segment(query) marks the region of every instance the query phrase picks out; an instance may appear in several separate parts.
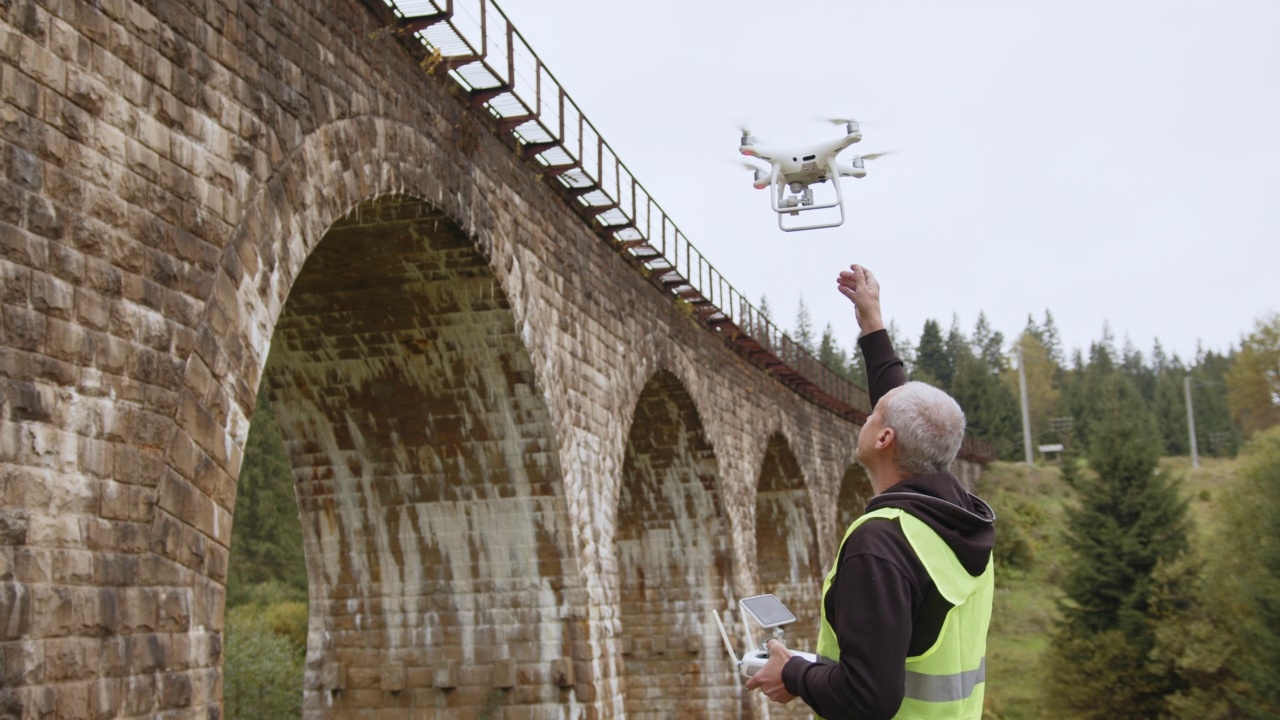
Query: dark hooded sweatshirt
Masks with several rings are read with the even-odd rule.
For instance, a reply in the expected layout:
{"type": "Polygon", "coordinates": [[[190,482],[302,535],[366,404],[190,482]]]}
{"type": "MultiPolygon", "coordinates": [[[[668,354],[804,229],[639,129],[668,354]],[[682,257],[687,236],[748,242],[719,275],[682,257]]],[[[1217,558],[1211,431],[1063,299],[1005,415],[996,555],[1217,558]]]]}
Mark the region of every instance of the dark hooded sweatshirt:
{"type": "MultiPolygon", "coordinates": [[[[845,540],[839,554],[839,569],[824,602],[824,611],[840,642],[839,664],[811,663],[795,657],[783,667],[783,681],[788,691],[799,697],[826,720],[891,718],[899,709],[904,693],[906,658],[921,654],[934,645],[951,604],[945,600],[910,546],[898,521],[878,518],[867,521],[845,540]]],[[[930,526],[951,547],[966,570],[976,577],[986,570],[994,541],[994,514],[983,500],[967,492],[949,471],[908,478],[875,497],[866,505],[866,511],[899,507],[930,526]]],[[[902,362],[896,355],[885,330],[860,337],[859,344],[864,354],[873,406],[885,393],[907,382],[902,362]]]]}

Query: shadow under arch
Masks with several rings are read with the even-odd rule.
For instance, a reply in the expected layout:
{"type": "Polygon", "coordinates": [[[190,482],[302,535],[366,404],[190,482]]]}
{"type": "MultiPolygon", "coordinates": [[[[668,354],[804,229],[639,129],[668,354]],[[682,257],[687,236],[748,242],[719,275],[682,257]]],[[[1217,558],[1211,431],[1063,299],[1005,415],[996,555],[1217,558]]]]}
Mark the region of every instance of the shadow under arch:
{"type": "Polygon", "coordinates": [[[640,392],[627,441],[622,471],[615,536],[622,631],[621,642],[626,681],[625,712],[629,720],[706,717],[709,708],[739,707],[736,668],[731,666],[712,620],[710,611],[728,608],[733,594],[730,528],[721,497],[716,459],[690,394],[675,375],[665,370],[655,373],[640,392]]]}
{"type": "MultiPolygon", "coordinates": [[[[786,627],[784,640],[789,647],[812,652],[816,650],[820,618],[821,588],[826,569],[822,566],[811,497],[799,464],[785,436],[776,431],[768,441],[757,485],[756,506],[756,542],[760,592],[774,594],[796,615],[796,622],[786,627]]],[[[770,705],[771,717],[809,717],[812,713],[802,702],[784,706],[770,705]]],[[[761,631],[752,629],[758,639],[761,631]]]]}
{"type": "Polygon", "coordinates": [[[838,541],[843,539],[844,534],[850,524],[864,513],[866,505],[872,498],[874,494],[867,472],[862,466],[856,463],[851,463],[846,469],[841,479],[839,495],[837,502],[837,517],[838,541]]]}
{"type": "Polygon", "coordinates": [[[585,633],[585,611],[553,426],[505,296],[483,255],[455,222],[431,205],[410,196],[384,196],[360,204],[328,229],[298,273],[274,330],[263,381],[290,455],[304,534],[311,604],[304,715],[349,715],[375,707],[420,709],[437,718],[471,718],[496,705],[532,716],[571,701],[571,691],[552,669],[573,660],[573,646],[585,633]]]}

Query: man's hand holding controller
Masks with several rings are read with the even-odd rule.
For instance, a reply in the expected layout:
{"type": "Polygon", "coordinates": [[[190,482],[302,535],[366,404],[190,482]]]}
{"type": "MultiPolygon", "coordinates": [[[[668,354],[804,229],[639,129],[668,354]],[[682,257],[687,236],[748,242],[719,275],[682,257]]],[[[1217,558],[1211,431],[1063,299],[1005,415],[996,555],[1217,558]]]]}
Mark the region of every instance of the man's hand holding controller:
{"type": "Polygon", "coordinates": [[[770,639],[766,644],[766,649],[755,650],[746,654],[742,659],[741,664],[742,673],[749,677],[745,687],[749,690],[759,688],[768,697],[776,702],[785,703],[796,697],[787,691],[782,680],[782,667],[793,657],[797,656],[810,662],[817,662],[816,654],[805,652],[791,651],[778,639],[770,639]]]}

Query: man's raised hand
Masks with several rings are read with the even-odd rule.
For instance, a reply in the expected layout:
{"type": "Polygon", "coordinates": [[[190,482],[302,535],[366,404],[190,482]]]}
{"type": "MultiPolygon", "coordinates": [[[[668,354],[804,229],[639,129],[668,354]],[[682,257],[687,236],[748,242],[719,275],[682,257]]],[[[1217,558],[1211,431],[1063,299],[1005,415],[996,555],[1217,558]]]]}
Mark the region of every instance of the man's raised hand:
{"type": "Polygon", "coordinates": [[[854,263],[849,270],[841,271],[837,279],[837,289],[854,303],[857,320],[862,336],[884,328],[880,305],[880,288],[878,282],[870,270],[854,263]]]}

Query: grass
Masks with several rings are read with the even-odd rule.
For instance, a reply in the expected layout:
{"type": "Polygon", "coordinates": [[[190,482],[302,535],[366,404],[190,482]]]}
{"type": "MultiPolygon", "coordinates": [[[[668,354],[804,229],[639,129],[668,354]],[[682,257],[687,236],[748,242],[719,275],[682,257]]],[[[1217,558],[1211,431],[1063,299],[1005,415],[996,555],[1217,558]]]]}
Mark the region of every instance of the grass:
{"type": "Polygon", "coordinates": [[[1206,529],[1212,526],[1215,521],[1222,490],[1236,471],[1238,464],[1237,459],[1221,458],[1200,458],[1200,468],[1192,468],[1190,457],[1169,457],[1161,459],[1160,468],[1161,473],[1169,473],[1182,480],[1184,496],[1189,499],[1189,515],[1195,527],[1197,539],[1202,539],[1206,529]]]}

